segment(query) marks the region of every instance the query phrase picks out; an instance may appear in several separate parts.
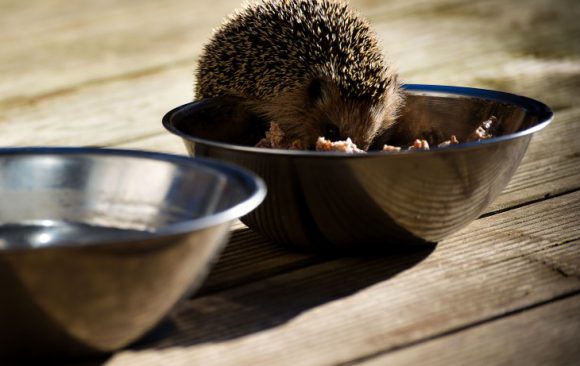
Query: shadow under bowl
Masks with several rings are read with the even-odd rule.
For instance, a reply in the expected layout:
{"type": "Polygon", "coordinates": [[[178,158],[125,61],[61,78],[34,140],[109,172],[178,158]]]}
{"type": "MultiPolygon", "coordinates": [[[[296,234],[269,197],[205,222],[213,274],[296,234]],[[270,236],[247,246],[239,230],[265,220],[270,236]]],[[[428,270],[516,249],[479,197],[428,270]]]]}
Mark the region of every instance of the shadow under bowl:
{"type": "Polygon", "coordinates": [[[136,340],[156,325],[179,300],[196,289],[226,241],[231,221],[255,208],[265,196],[265,187],[260,179],[242,169],[217,162],[170,155],[135,151],[82,148],[13,148],[0,151],[0,358],[22,361],[29,358],[64,357],[85,357],[119,349],[136,340]]]}
{"type": "Polygon", "coordinates": [[[436,135],[446,137],[456,135],[461,142],[491,115],[499,119],[498,137],[423,151],[417,150],[394,152],[370,151],[366,154],[353,154],[267,149],[252,147],[260,137],[252,126],[228,126],[228,122],[236,111],[228,108],[215,108],[215,104],[202,100],[183,105],[167,113],[162,121],[166,129],[182,138],[191,156],[209,157],[234,163],[252,170],[264,179],[268,187],[268,196],[258,208],[242,219],[249,227],[273,240],[297,248],[317,251],[356,250],[394,250],[416,244],[437,242],[464,227],[481,214],[506,186],[522,159],[533,134],[546,126],[554,116],[547,106],[530,98],[497,91],[461,87],[429,85],[405,85],[406,105],[396,127],[376,138],[371,149],[380,149],[384,143],[403,144],[418,138],[436,135]]]}

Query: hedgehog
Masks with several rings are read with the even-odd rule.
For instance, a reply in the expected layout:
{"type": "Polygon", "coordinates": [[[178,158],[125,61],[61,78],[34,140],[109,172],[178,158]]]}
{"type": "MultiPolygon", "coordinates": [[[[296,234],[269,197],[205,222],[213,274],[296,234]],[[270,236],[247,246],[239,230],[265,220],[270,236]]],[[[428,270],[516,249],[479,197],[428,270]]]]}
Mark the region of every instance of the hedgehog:
{"type": "Polygon", "coordinates": [[[249,4],[229,17],[214,33],[202,51],[196,74],[195,99],[220,98],[220,105],[230,102],[241,112],[234,118],[243,119],[238,123],[260,123],[267,126],[272,122],[278,123],[288,140],[299,140],[302,146],[312,149],[320,135],[332,141],[351,139],[361,149],[367,150],[374,137],[393,126],[403,101],[400,82],[393,66],[385,59],[377,37],[367,21],[343,2],[328,0],[263,0],[249,4]]]}

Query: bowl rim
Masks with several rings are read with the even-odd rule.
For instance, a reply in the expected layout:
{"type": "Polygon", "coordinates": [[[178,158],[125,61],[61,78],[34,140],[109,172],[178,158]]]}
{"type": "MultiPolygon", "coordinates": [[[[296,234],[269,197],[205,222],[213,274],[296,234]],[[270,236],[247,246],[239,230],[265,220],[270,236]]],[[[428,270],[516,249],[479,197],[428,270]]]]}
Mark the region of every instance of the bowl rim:
{"type": "MultiPolygon", "coordinates": [[[[75,241],[65,241],[44,247],[32,248],[0,248],[0,253],[5,252],[27,251],[32,250],[48,250],[61,247],[76,248],[95,246],[100,246],[106,244],[118,244],[137,241],[151,240],[166,237],[182,235],[222,224],[238,218],[248,213],[257,207],[266,197],[267,189],[263,180],[253,172],[233,164],[212,159],[150,151],[112,148],[86,147],[56,147],[33,146],[29,147],[16,147],[0,148],[0,158],[8,156],[97,156],[116,156],[167,162],[179,166],[187,166],[212,172],[242,181],[247,188],[248,193],[246,197],[238,203],[219,212],[166,225],[154,230],[133,230],[121,233],[113,239],[107,239],[91,241],[78,245],[72,245],[75,241]]],[[[54,222],[59,220],[34,220],[34,222],[54,222]]]]}
{"type": "Polygon", "coordinates": [[[193,136],[178,129],[173,121],[173,116],[185,108],[195,108],[199,100],[186,103],[171,110],[163,116],[162,123],[165,129],[185,140],[210,146],[238,152],[299,157],[333,158],[356,159],[380,156],[397,156],[417,154],[432,154],[447,151],[466,150],[489,144],[494,144],[527,136],[539,131],[546,127],[554,119],[554,113],[546,104],[534,99],[516,94],[500,91],[470,87],[427,84],[403,84],[403,89],[416,95],[450,95],[466,97],[473,97],[490,100],[510,103],[525,109],[538,117],[538,123],[533,126],[517,132],[487,139],[442,147],[435,147],[429,150],[416,149],[412,150],[390,151],[371,151],[364,154],[349,154],[341,152],[323,152],[304,150],[268,149],[250,146],[238,145],[209,140],[193,136]]]}

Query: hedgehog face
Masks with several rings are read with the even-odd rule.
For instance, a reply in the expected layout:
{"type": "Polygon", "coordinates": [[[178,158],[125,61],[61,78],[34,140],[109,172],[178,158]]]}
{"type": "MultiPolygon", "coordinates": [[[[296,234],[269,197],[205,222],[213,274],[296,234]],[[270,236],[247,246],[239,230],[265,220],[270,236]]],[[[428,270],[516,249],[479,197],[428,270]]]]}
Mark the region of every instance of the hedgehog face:
{"type": "Polygon", "coordinates": [[[317,138],[321,136],[333,141],[351,139],[361,149],[367,149],[375,136],[390,126],[388,104],[382,102],[374,106],[370,99],[344,97],[337,86],[331,81],[316,77],[297,87],[278,96],[262,102],[258,109],[260,114],[264,115],[268,121],[278,123],[290,141],[299,139],[303,146],[310,149],[314,148],[317,138]]]}
{"type": "Polygon", "coordinates": [[[332,141],[351,139],[360,148],[366,150],[377,133],[385,128],[386,112],[382,105],[373,105],[371,98],[361,98],[345,97],[334,83],[330,81],[316,78],[309,83],[306,96],[307,104],[310,108],[312,120],[306,121],[312,124],[311,128],[318,130],[318,134],[332,141]]]}

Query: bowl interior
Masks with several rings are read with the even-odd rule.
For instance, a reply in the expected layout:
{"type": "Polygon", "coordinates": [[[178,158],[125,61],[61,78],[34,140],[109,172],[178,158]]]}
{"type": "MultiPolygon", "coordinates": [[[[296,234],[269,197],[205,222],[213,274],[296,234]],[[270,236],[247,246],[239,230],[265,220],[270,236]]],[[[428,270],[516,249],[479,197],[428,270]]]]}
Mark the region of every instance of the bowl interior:
{"type": "Polygon", "coordinates": [[[435,86],[411,85],[406,87],[406,103],[395,127],[376,138],[372,148],[379,149],[386,143],[397,145],[406,146],[415,139],[427,139],[433,147],[438,142],[447,140],[454,134],[460,142],[466,141],[480,124],[493,116],[498,117],[498,123],[494,131],[494,137],[512,136],[548,120],[552,117],[551,111],[544,105],[534,100],[524,97],[501,92],[470,88],[435,86]]]}
{"type": "MultiPolygon", "coordinates": [[[[494,131],[496,136],[509,136],[526,131],[542,122],[546,122],[552,117],[552,113],[545,105],[528,98],[501,92],[470,88],[421,85],[407,85],[405,89],[406,103],[395,127],[377,137],[369,150],[380,150],[385,143],[402,146],[406,146],[417,138],[439,141],[447,140],[453,134],[462,142],[484,121],[494,115],[499,119],[498,128],[494,131]]],[[[168,113],[164,120],[165,126],[171,131],[185,138],[208,144],[228,144],[253,147],[263,136],[268,126],[259,120],[254,121],[248,120],[242,124],[236,123],[241,119],[235,118],[241,111],[234,105],[222,105],[222,100],[200,100],[183,106],[168,113]]],[[[256,149],[264,153],[272,150],[256,149]]],[[[297,151],[287,151],[292,155],[297,151]]]]}
{"type": "Polygon", "coordinates": [[[236,213],[228,212],[255,196],[260,188],[251,177],[227,166],[185,158],[172,158],[127,152],[102,151],[96,152],[51,149],[21,153],[15,152],[0,154],[0,194],[2,201],[0,212],[0,248],[11,249],[60,245],[86,244],[111,240],[131,239],[145,235],[161,235],[193,230],[212,223],[216,224],[235,218],[236,213]]]}

